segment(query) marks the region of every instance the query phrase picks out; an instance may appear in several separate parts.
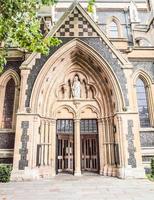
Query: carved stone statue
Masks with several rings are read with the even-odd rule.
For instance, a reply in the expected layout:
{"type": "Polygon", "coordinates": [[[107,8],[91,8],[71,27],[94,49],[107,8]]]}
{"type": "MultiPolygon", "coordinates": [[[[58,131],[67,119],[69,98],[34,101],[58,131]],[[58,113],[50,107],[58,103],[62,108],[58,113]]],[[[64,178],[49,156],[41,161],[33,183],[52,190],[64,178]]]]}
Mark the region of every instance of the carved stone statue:
{"type": "Polygon", "coordinates": [[[131,0],[129,10],[130,8],[130,16],[131,22],[139,22],[139,19],[138,12],[136,4],[134,0],[131,0]]]}
{"type": "Polygon", "coordinates": [[[72,92],[73,98],[80,98],[81,96],[81,84],[79,80],[79,77],[76,75],[75,75],[72,87],[72,92]]]}

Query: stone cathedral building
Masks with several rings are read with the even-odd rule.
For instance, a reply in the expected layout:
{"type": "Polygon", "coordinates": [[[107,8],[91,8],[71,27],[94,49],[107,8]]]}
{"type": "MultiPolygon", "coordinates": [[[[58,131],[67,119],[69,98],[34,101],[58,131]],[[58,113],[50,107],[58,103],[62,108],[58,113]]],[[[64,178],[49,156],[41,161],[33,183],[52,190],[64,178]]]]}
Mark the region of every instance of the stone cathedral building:
{"type": "Polygon", "coordinates": [[[54,176],[61,173],[69,173],[76,176],[89,173],[97,173],[104,176],[114,176],[122,178],[133,177],[142,178],[149,169],[150,160],[154,155],[154,28],[154,0],[97,0],[92,14],[87,12],[85,1],[75,2],[71,0],[58,1],[55,7],[42,7],[37,15],[41,20],[41,30],[46,37],[51,36],[57,37],[63,41],[59,46],[51,48],[48,57],[37,53],[28,54],[17,48],[10,47],[7,66],[0,76],[0,163],[13,164],[12,180],[35,179],[54,176]]]}

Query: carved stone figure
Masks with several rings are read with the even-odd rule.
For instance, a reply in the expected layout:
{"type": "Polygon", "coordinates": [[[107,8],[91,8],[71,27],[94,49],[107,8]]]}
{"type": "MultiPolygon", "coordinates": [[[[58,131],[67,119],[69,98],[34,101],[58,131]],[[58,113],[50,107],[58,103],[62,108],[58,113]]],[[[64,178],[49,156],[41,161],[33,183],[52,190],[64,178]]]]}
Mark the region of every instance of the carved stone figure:
{"type": "Polygon", "coordinates": [[[137,7],[135,2],[133,1],[135,0],[131,0],[130,5],[130,14],[131,22],[139,22],[139,19],[137,7]]]}
{"type": "Polygon", "coordinates": [[[76,75],[75,75],[72,87],[72,92],[73,98],[80,98],[81,96],[81,84],[79,80],[79,77],[76,75]]]}

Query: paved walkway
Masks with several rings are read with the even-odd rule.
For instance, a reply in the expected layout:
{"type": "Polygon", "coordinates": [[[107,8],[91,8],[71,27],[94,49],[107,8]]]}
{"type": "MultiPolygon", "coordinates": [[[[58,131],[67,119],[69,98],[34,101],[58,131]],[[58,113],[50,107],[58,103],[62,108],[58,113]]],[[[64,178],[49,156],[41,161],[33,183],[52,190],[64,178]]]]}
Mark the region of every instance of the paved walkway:
{"type": "Polygon", "coordinates": [[[154,200],[154,182],[150,182],[147,180],[136,180],[132,179],[126,180],[117,179],[117,178],[97,176],[87,176],[77,177],[66,175],[57,176],[49,180],[43,180],[28,182],[16,182],[8,183],[4,184],[0,183],[0,200],[154,200]]]}

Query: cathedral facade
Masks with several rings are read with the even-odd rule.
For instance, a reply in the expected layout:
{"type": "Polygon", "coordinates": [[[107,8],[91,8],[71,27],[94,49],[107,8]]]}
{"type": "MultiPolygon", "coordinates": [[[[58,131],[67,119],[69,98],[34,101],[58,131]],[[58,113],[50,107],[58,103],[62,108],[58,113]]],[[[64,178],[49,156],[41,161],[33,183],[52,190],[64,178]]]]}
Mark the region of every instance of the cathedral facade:
{"type": "Polygon", "coordinates": [[[20,180],[48,178],[64,172],[77,176],[87,173],[97,173],[104,176],[113,176],[123,178],[133,177],[142,179],[148,171],[151,158],[154,157],[154,28],[154,2],[149,0],[97,0],[92,14],[86,11],[87,4],[83,1],[75,2],[69,1],[60,1],[53,7],[42,7],[38,15],[41,20],[41,30],[46,37],[52,36],[58,38],[63,42],[58,46],[51,48],[48,56],[36,53],[28,54],[17,48],[13,47],[9,49],[7,66],[0,75],[0,163],[13,165],[11,180],[20,180]]]}

